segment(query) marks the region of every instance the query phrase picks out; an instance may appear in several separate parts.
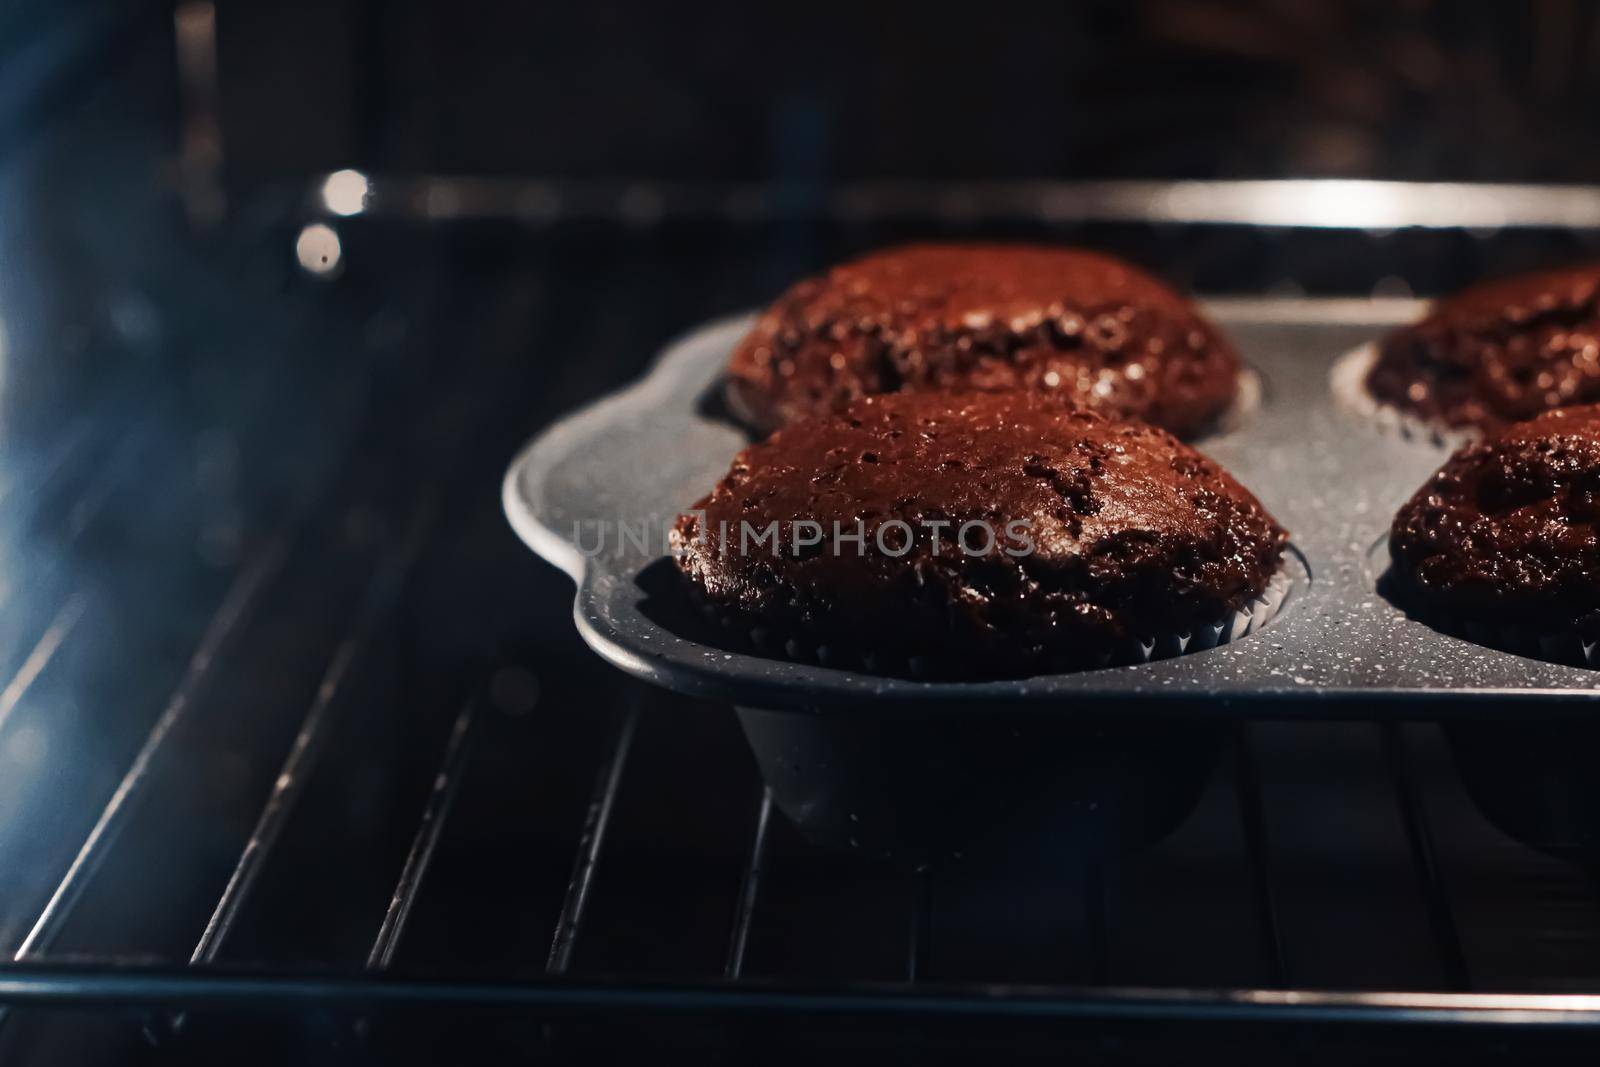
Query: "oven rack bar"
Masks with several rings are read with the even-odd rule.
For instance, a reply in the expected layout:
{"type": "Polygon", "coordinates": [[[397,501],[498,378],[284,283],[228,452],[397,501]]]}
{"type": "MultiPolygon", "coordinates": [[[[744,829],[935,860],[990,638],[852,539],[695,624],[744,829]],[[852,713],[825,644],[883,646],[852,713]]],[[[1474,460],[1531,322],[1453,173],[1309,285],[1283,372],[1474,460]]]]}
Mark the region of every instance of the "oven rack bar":
{"type": "Polygon", "coordinates": [[[181,1009],[265,1013],[312,1010],[352,1012],[474,1009],[565,1016],[636,1012],[663,1016],[721,1013],[748,1016],[783,1016],[1072,1021],[1125,1019],[1200,1022],[1250,1021],[1373,1024],[1453,1024],[1490,1027],[1600,1028],[1600,996],[1581,994],[1504,994],[1242,989],[1191,989],[855,983],[818,988],[757,983],[638,983],[546,977],[503,982],[426,980],[358,973],[345,975],[204,968],[158,968],[118,963],[13,963],[0,965],[0,1001],[18,1007],[116,1006],[133,1009],[181,1009]]]}
{"type": "Polygon", "coordinates": [[[1471,977],[1441,866],[1437,858],[1424,799],[1411,771],[1403,723],[1384,723],[1383,730],[1387,769],[1397,797],[1404,831],[1414,867],[1422,881],[1431,928],[1448,987],[1451,991],[1468,992],[1472,987],[1471,977]]]}
{"type": "Polygon", "coordinates": [[[557,922],[546,967],[547,974],[562,975],[570,968],[585,918],[591,890],[607,836],[637,727],[639,710],[636,702],[623,716],[606,759],[602,761],[596,777],[595,788],[587,810],[560,916],[557,922]]]}
{"type": "Polygon", "coordinates": [[[480,707],[479,699],[474,697],[464,704],[453,725],[442,758],[395,890],[368,956],[367,969],[374,971],[387,970],[392,964],[411,912],[433,859],[438,844],[461,787],[480,707]]]}
{"type": "Polygon", "coordinates": [[[747,182],[579,181],[537,177],[375,173],[346,169],[313,176],[302,193],[307,213],[328,218],[366,216],[431,222],[498,220],[534,225],[591,219],[644,228],[668,221],[708,219],[730,224],[825,218],[856,224],[908,221],[1174,224],[1386,231],[1408,228],[1495,231],[1510,229],[1600,230],[1600,185],[1434,182],[1352,179],[974,181],[859,181],[801,184],[747,182]]]}
{"type": "Polygon", "coordinates": [[[1262,807],[1262,790],[1248,723],[1239,723],[1234,735],[1235,795],[1253,888],[1259,941],[1271,988],[1286,988],[1289,971],[1275,897],[1265,819],[1262,807]]]}
{"type": "Polygon", "coordinates": [[[15,961],[31,960],[46,953],[151,779],[168,738],[193,709],[229,641],[250,618],[263,593],[281,571],[289,554],[291,536],[286,531],[275,536],[239,573],[201,637],[175,690],[34,924],[14,954],[15,961]]]}
{"type": "Polygon", "coordinates": [[[743,874],[724,967],[724,978],[736,980],[743,976],[751,930],[769,850],[769,833],[773,810],[773,799],[770,789],[762,788],[752,842],[743,874]]]}
{"type": "Polygon", "coordinates": [[[400,605],[405,582],[420,557],[436,515],[435,494],[425,492],[399,541],[384,554],[372,573],[349,634],[339,644],[236,865],[191,956],[190,965],[202,965],[216,961],[238,919],[240,909],[251,894],[322,753],[328,729],[342,705],[343,688],[385,622],[400,605]]]}

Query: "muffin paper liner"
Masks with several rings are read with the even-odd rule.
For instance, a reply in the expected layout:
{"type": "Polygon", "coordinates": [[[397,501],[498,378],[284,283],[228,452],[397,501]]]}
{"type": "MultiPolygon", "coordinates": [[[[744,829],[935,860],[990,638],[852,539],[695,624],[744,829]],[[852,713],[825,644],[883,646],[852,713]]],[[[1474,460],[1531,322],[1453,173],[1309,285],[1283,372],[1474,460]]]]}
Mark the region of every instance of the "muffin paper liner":
{"type": "Polygon", "coordinates": [[[1464,638],[1483,646],[1526,656],[1578,666],[1600,667],[1600,641],[1587,641],[1575,631],[1544,631],[1524,626],[1505,626],[1475,621],[1466,621],[1439,611],[1407,607],[1414,617],[1441,632],[1464,638]]]}
{"type": "Polygon", "coordinates": [[[1379,354],[1376,343],[1368,342],[1339,358],[1334,364],[1329,374],[1330,388],[1339,406],[1364,418],[1388,434],[1410,442],[1416,442],[1451,451],[1476,439],[1480,435],[1475,430],[1447,425],[1420,417],[1379,401],[1366,389],[1366,379],[1379,354]]]}
{"type": "MultiPolygon", "coordinates": [[[[1281,565],[1261,592],[1239,609],[1214,622],[1185,631],[1175,631],[1128,642],[1120,648],[1102,655],[1098,667],[1129,666],[1201,651],[1238,641],[1260,629],[1279,613],[1290,592],[1291,584],[1287,569],[1281,565]]],[[[792,660],[845,669],[861,669],[871,673],[903,674],[916,678],[929,676],[928,664],[915,655],[906,659],[883,653],[852,653],[802,637],[782,635],[766,627],[755,627],[746,631],[757,649],[769,655],[783,655],[792,660]]],[[[706,604],[703,611],[729,629],[739,629],[732,619],[721,614],[714,605],[706,604]]],[[[1047,667],[1038,673],[1056,673],[1047,667]]]]}

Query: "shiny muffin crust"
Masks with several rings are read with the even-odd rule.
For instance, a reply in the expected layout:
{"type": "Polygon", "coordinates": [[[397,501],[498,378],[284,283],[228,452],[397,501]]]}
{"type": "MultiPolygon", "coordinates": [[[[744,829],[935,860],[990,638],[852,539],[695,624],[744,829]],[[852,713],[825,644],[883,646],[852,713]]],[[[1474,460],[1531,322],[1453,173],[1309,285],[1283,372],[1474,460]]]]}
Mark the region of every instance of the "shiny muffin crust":
{"type": "Polygon", "coordinates": [[[1517,626],[1540,632],[1576,632],[1590,641],[1600,632],[1600,405],[1556,409],[1459,450],[1398,512],[1390,532],[1392,573],[1407,600],[1461,619],[1500,627],[1517,626]]]}
{"type": "Polygon", "coordinates": [[[1215,623],[1262,593],[1276,570],[1287,535],[1250,493],[1222,469],[1160,429],[1116,420],[1046,395],[900,393],[858,400],[839,414],[800,421],[740,453],[716,488],[679,519],[672,535],[678,566],[706,600],[736,629],[770,631],[872,668],[947,676],[1012,676],[1100,665],[1130,642],[1215,623]],[[808,518],[830,533],[823,545],[794,548],[794,525],[808,518]],[[779,526],[778,552],[740,540],[745,526],[758,532],[774,521],[779,526]],[[830,536],[836,520],[844,532],[863,532],[865,551],[830,536]],[[1007,524],[1025,521],[1029,552],[1007,524]],[[981,522],[962,547],[957,534],[968,522],[981,522]]]}
{"type": "Polygon", "coordinates": [[[1423,320],[1393,332],[1383,341],[1366,381],[1368,392],[1378,401],[1446,426],[1492,430],[1552,408],[1600,401],[1600,268],[1600,264],[1517,276],[1479,285],[1437,303],[1423,320]]]}
{"type": "Polygon", "coordinates": [[[1142,271],[1114,258],[1084,251],[1030,246],[927,244],[880,251],[795,285],[767,311],[731,357],[729,388],[734,405],[763,429],[839,408],[857,397],[912,389],[1027,390],[1059,394],[1102,410],[1138,417],[1187,437],[1205,430],[1229,407],[1237,391],[1239,364],[1232,346],[1185,299],[1142,271]]]}

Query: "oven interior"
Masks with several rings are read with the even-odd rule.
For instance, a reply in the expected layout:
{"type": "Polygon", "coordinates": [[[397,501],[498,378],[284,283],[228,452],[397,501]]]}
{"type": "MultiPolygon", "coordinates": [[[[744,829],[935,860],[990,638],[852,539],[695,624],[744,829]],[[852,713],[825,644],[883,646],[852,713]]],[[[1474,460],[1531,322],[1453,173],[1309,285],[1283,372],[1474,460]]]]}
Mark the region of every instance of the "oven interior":
{"type": "MultiPolygon", "coordinates": [[[[167,42],[124,61],[133,71],[177,69],[171,106],[148,110],[116,80],[51,105],[1,169],[4,462],[0,466],[0,902],[0,1052],[22,1061],[592,1061],[663,1050],[712,1062],[1071,1055],[1088,1062],[1410,1060],[1446,1050],[1455,1063],[1577,1052],[1600,1020],[1600,896],[1588,841],[1531,840],[1458,773],[1462,755],[1427,718],[1239,711],[1221,722],[1216,758],[1170,833],[1112,850],[1054,824],[1045,795],[933,862],[890,862],[810,843],[772,806],[731,710],[629,681],[589,652],[573,628],[571,581],[520,545],[500,512],[499,481],[517,447],[556,417],[635,378],[667,341],[711,317],[761,305],[792,279],[857,251],[919,237],[1076,241],[1118,251],[1201,293],[1378,299],[1446,291],[1485,274],[1596,254],[1600,230],[1525,188],[1504,190],[1505,220],[1413,225],[1184,217],[1147,209],[1215,186],[981,182],[954,172],[910,184],[854,177],[821,196],[803,173],[786,184],[665,174],[646,180],[496,175],[462,183],[397,172],[346,218],[313,160],[222,181],[210,171],[208,109],[249,95],[206,80],[207,4],[149,11],[83,39],[167,42]]],[[[1594,731],[1512,700],[1500,711],[1583,745],[1594,731]]],[[[47,38],[66,49],[74,22],[47,38]]]]}

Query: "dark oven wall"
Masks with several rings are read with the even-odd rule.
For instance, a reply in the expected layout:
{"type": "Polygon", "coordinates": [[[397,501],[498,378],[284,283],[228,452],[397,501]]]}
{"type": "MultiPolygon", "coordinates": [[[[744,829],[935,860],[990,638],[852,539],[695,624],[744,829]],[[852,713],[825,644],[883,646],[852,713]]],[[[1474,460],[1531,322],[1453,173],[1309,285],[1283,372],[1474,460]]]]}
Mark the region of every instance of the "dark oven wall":
{"type": "Polygon", "coordinates": [[[221,4],[218,27],[228,174],[239,184],[347,166],[383,171],[806,182],[875,178],[1263,177],[1313,175],[1476,180],[1586,180],[1598,173],[1600,14],[1589,4],[1391,3],[1306,4],[1295,0],[1115,0],[960,9],[914,3],[662,4],[639,0],[559,4],[492,3],[485,0],[295,0],[286,4],[221,4]]]}

